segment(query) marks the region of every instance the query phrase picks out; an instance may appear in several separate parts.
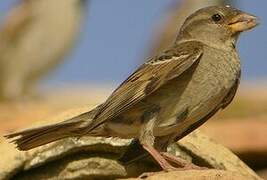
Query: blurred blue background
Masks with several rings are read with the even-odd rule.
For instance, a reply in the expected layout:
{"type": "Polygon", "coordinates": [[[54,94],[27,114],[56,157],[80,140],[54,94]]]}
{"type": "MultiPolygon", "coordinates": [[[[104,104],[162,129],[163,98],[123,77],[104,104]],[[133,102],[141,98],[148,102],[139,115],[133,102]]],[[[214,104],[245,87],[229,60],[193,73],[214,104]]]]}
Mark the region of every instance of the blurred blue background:
{"type": "MultiPolygon", "coordinates": [[[[162,21],[167,10],[175,0],[136,0],[132,1],[120,0],[92,0],[88,5],[81,33],[80,38],[75,48],[69,55],[64,63],[45,80],[45,85],[52,85],[76,83],[114,83],[118,83],[125,79],[129,74],[149,53],[149,49],[152,39],[155,35],[155,29],[162,21]]],[[[242,62],[243,80],[264,80],[267,76],[267,62],[266,58],[267,52],[267,28],[266,24],[267,14],[266,9],[267,5],[267,1],[259,1],[243,0],[237,2],[237,7],[260,17],[261,21],[261,25],[251,32],[243,34],[240,39],[238,47],[242,62]]],[[[2,18],[16,0],[0,1],[0,8],[2,18]]]]}

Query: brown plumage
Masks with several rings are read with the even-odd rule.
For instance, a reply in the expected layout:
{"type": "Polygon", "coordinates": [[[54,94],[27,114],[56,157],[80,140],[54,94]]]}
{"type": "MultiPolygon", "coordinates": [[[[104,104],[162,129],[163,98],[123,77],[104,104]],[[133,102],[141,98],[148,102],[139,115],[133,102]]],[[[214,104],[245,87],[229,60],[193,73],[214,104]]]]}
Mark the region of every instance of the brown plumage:
{"type": "Polygon", "coordinates": [[[202,9],[188,17],[181,29],[174,45],[162,53],[150,59],[140,67],[115,90],[105,102],[92,111],[61,123],[20,132],[5,136],[8,138],[12,138],[14,143],[22,150],[27,150],[46,143],[59,139],[72,136],[81,136],[85,135],[94,136],[101,136],[105,137],[112,136],[124,138],[136,138],[145,150],[150,153],[164,170],[170,170],[177,169],[167,161],[178,162],[174,157],[171,158],[165,154],[167,146],[177,140],[183,137],[203,123],[219,110],[226,107],[232,100],[238,87],[240,74],[240,63],[235,47],[236,41],[240,32],[253,28],[257,25],[257,20],[255,17],[230,7],[220,6],[215,6],[202,9]]]}
{"type": "Polygon", "coordinates": [[[62,122],[56,124],[48,125],[43,127],[28,129],[24,131],[7,135],[6,137],[11,139],[15,138],[19,138],[13,140],[14,143],[17,144],[17,148],[24,151],[27,150],[46,144],[60,139],[70,137],[76,137],[80,136],[80,134],[86,131],[91,119],[92,119],[95,113],[95,109],[91,111],[86,113],[84,113],[78,116],[62,122]]]}

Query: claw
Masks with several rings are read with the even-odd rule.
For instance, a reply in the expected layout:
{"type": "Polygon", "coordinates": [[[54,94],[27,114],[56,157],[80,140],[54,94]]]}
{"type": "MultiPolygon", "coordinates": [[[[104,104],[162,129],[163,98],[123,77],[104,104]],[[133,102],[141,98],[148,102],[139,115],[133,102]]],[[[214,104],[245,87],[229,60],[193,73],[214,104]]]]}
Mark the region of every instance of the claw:
{"type": "Polygon", "coordinates": [[[201,167],[194,164],[176,156],[170,154],[166,152],[161,152],[161,154],[166,160],[171,162],[174,163],[174,164],[179,166],[181,168],[178,168],[172,167],[176,170],[204,170],[209,169],[205,167],[201,167]]]}

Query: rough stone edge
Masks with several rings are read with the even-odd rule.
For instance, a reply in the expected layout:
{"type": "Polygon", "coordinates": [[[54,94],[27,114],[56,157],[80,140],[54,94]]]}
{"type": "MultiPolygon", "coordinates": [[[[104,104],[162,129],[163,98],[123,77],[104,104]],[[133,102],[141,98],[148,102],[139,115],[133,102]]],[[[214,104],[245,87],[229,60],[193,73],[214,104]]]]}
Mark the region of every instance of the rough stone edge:
{"type": "MultiPolygon", "coordinates": [[[[167,173],[161,172],[157,173],[150,176],[146,178],[142,178],[142,179],[148,180],[166,180],[164,179],[173,180],[178,180],[176,179],[183,180],[197,180],[202,179],[202,180],[206,179],[213,180],[211,179],[218,180],[249,180],[252,178],[248,178],[248,177],[237,172],[226,171],[222,170],[190,170],[188,171],[181,171],[165,172],[167,173]]],[[[141,178],[129,178],[125,179],[117,179],[120,180],[132,180],[141,179],[141,178]]]]}
{"type": "Polygon", "coordinates": [[[183,150],[192,155],[192,157],[197,157],[202,159],[208,164],[216,169],[237,172],[244,175],[252,177],[254,179],[261,179],[258,175],[241,160],[238,157],[225,147],[220,144],[219,144],[207,136],[201,133],[197,130],[196,130],[178,142],[179,146],[183,148],[183,150]],[[206,147],[207,144],[209,144],[209,147],[206,147]]]}

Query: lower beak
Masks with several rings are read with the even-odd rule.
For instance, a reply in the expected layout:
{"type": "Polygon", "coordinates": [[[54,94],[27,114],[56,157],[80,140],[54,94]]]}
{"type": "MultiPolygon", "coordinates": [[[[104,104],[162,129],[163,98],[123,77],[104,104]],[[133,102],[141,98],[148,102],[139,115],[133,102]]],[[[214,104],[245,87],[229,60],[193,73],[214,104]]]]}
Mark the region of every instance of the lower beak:
{"type": "Polygon", "coordinates": [[[256,17],[245,13],[241,13],[233,18],[228,25],[231,30],[233,33],[242,32],[253,28],[259,24],[259,19],[256,17]]]}

